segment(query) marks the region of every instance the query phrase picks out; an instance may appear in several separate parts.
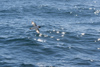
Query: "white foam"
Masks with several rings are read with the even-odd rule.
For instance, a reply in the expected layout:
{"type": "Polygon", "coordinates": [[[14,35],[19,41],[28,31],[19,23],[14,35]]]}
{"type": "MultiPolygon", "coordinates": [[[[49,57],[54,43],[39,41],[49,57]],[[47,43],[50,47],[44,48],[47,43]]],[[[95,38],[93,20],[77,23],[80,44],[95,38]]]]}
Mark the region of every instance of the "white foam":
{"type": "Polygon", "coordinates": [[[68,48],[71,49],[71,47],[68,48]]]}
{"type": "Polygon", "coordinates": [[[89,8],[89,10],[92,10],[92,8],[89,8]]]}
{"type": "Polygon", "coordinates": [[[100,41],[100,38],[98,38],[98,41],[100,41]]]}
{"type": "Polygon", "coordinates": [[[100,12],[100,10],[97,10],[93,13],[96,15],[98,15],[100,12]]]}
{"type": "Polygon", "coordinates": [[[58,33],[59,33],[59,31],[55,32],[58,33]]]}
{"type": "Polygon", "coordinates": [[[57,39],[58,42],[60,39],[57,39]]]}
{"type": "Polygon", "coordinates": [[[54,38],[52,35],[50,38],[54,38]]]}
{"type": "Polygon", "coordinates": [[[55,30],[52,31],[55,32],[55,30]]]}
{"type": "Polygon", "coordinates": [[[46,41],[41,39],[37,39],[37,41],[42,42],[46,42],[46,41]]]}
{"type": "Polygon", "coordinates": [[[86,34],[85,33],[81,33],[82,36],[86,34]]]}
{"type": "Polygon", "coordinates": [[[100,48],[96,48],[99,50],[100,50],[100,48]]]}
{"type": "Polygon", "coordinates": [[[92,62],[93,62],[93,60],[89,60],[92,62]]]}
{"type": "Polygon", "coordinates": [[[63,36],[65,33],[66,32],[62,32],[63,36]]]}
{"type": "Polygon", "coordinates": [[[64,35],[60,35],[63,37],[64,37],[64,35]]]}
{"type": "Polygon", "coordinates": [[[48,35],[44,35],[44,37],[48,37],[48,35]]]}

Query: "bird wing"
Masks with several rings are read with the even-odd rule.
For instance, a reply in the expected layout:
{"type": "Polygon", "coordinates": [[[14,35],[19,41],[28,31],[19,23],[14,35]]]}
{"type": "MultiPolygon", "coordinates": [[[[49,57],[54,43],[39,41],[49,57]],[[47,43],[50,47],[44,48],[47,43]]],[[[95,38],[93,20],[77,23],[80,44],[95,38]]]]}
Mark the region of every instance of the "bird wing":
{"type": "Polygon", "coordinates": [[[36,32],[39,33],[40,33],[39,29],[36,29],[36,32]]]}
{"type": "Polygon", "coordinates": [[[32,20],[32,25],[35,26],[37,26],[36,23],[35,24],[32,20]]]}

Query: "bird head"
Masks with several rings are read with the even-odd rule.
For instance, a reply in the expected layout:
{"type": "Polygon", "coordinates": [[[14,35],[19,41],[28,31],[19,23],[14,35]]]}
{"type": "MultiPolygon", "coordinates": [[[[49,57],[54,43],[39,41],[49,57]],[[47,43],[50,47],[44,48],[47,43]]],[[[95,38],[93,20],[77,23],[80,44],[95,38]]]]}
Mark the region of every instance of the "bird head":
{"type": "Polygon", "coordinates": [[[37,26],[40,28],[41,28],[41,26],[37,26]]]}

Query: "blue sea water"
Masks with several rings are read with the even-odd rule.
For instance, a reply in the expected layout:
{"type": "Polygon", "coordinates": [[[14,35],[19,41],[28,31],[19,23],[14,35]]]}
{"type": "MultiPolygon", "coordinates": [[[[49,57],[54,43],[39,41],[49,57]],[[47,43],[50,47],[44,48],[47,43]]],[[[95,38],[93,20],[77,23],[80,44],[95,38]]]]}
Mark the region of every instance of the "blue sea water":
{"type": "Polygon", "coordinates": [[[0,67],[100,67],[100,0],[0,0],[0,67]],[[40,30],[40,34],[38,34],[34,31],[36,30],[30,30],[30,29],[32,26],[31,22],[34,21],[36,24],[41,26],[40,30]]]}

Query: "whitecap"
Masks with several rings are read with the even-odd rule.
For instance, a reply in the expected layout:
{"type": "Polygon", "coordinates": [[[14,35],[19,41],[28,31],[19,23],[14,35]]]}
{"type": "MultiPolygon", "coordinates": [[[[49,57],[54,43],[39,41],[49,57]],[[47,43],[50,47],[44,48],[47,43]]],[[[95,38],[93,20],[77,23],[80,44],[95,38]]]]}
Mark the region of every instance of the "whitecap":
{"type": "Polygon", "coordinates": [[[59,31],[55,32],[58,33],[59,33],[59,31]]]}
{"type": "Polygon", "coordinates": [[[100,10],[97,10],[93,13],[96,15],[98,15],[100,12],[100,10]]]}
{"type": "Polygon", "coordinates": [[[64,37],[64,35],[60,35],[63,37],[64,37]]]}
{"type": "Polygon", "coordinates": [[[99,50],[100,50],[100,48],[96,48],[99,50]]]}
{"type": "Polygon", "coordinates": [[[67,47],[70,49],[71,49],[71,47],[67,47]]]}
{"type": "Polygon", "coordinates": [[[81,33],[82,36],[86,34],[85,33],[81,33]]]}
{"type": "Polygon", "coordinates": [[[57,39],[58,42],[60,39],[57,39]]]}
{"type": "Polygon", "coordinates": [[[62,32],[63,36],[65,33],[66,32],[62,32]]]}
{"type": "Polygon", "coordinates": [[[55,30],[52,31],[55,32],[55,30]]]}
{"type": "Polygon", "coordinates": [[[33,39],[36,40],[36,38],[33,39]]]}
{"type": "Polygon", "coordinates": [[[50,38],[54,38],[52,35],[50,38]]]}
{"type": "Polygon", "coordinates": [[[100,41],[100,38],[98,38],[98,41],[100,41]]]}
{"type": "Polygon", "coordinates": [[[89,10],[92,10],[92,8],[89,8],[89,10]]]}
{"type": "Polygon", "coordinates": [[[48,37],[48,35],[44,35],[44,37],[48,37]]]}
{"type": "Polygon", "coordinates": [[[46,40],[38,39],[37,40],[37,41],[42,42],[46,42],[46,40]]]}
{"type": "Polygon", "coordinates": [[[89,60],[92,62],[93,62],[93,60],[89,60]]]}

